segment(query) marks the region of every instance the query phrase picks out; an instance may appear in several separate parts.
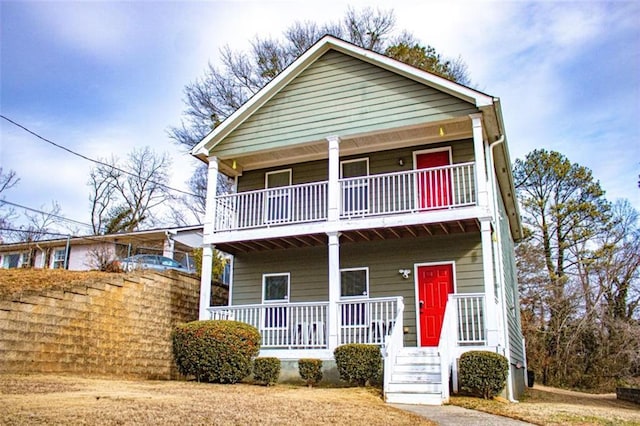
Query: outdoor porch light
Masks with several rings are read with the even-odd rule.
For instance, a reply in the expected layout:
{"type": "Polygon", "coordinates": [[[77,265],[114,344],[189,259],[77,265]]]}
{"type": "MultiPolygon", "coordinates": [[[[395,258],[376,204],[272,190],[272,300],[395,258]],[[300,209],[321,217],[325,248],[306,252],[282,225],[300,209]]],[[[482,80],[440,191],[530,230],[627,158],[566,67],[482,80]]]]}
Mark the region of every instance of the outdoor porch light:
{"type": "Polygon", "coordinates": [[[411,270],[409,269],[400,269],[399,272],[402,276],[404,279],[408,279],[411,272],[411,270]]]}
{"type": "Polygon", "coordinates": [[[439,128],[439,136],[442,137],[445,135],[445,131],[443,127],[441,125],[439,128]]]}
{"type": "Polygon", "coordinates": [[[403,166],[404,164],[404,160],[401,158],[398,159],[398,164],[399,166],[403,166]]]}

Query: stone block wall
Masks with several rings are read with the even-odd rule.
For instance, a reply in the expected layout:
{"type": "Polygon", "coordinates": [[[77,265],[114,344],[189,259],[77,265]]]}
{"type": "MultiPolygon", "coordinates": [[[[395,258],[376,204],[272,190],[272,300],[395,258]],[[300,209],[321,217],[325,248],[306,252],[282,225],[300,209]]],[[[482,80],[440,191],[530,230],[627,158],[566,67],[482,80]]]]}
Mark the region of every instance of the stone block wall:
{"type": "Polygon", "coordinates": [[[172,270],[166,273],[118,274],[101,280],[78,283],[64,290],[27,291],[0,300],[0,373],[30,373],[34,372],[90,374],[155,379],[170,379],[178,376],[173,359],[170,335],[173,328],[177,323],[196,320],[198,315],[199,279],[172,270]]]}

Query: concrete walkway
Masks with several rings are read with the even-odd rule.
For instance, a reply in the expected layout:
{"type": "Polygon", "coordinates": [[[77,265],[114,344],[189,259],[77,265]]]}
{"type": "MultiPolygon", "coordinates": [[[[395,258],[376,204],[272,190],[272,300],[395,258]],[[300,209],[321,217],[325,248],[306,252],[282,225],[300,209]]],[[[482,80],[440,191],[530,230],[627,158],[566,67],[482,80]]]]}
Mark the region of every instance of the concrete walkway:
{"type": "Polygon", "coordinates": [[[442,426],[514,426],[531,425],[529,423],[500,416],[451,405],[436,406],[422,405],[398,404],[388,404],[396,408],[414,413],[433,421],[442,426]]]}

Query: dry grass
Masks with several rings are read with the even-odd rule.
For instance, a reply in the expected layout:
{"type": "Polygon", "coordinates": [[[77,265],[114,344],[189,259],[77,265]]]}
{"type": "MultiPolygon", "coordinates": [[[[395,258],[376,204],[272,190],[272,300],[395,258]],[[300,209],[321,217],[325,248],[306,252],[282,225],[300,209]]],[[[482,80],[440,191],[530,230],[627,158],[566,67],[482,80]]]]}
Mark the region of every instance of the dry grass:
{"type": "Polygon", "coordinates": [[[452,397],[450,403],[455,405],[526,421],[534,424],[543,425],[640,425],[640,405],[617,400],[615,394],[604,394],[598,395],[569,391],[537,385],[532,389],[528,389],[525,397],[517,404],[499,400],[485,400],[467,397],[452,397]]]}
{"type": "Polygon", "coordinates": [[[281,385],[265,387],[244,384],[230,385],[204,384],[189,382],[129,381],[43,375],[0,375],[0,424],[22,425],[59,424],[143,425],[206,424],[301,424],[435,425],[425,419],[384,404],[376,390],[361,388],[313,388],[281,385]]]}
{"type": "Polygon", "coordinates": [[[48,269],[0,269],[0,297],[11,295],[25,291],[36,291],[47,289],[61,290],[69,288],[78,282],[89,281],[94,281],[114,276],[113,274],[96,271],[75,271],[48,269]]]}

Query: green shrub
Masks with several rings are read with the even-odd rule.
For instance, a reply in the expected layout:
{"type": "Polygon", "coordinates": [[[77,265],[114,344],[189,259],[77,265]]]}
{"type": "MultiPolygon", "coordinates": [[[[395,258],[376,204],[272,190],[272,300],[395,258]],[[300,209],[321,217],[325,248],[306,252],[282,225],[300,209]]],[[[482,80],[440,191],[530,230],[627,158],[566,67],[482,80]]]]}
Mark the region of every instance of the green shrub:
{"type": "Polygon", "coordinates": [[[461,355],[459,363],[459,378],[461,389],[486,399],[496,396],[503,390],[505,386],[509,368],[509,362],[504,356],[490,351],[468,351],[461,355]]]}
{"type": "Polygon", "coordinates": [[[179,372],[185,375],[193,375],[199,381],[219,383],[236,383],[251,374],[252,359],[259,353],[261,336],[256,328],[244,323],[234,321],[210,320],[208,321],[196,321],[176,326],[172,333],[173,353],[179,372]]]}
{"type": "Polygon", "coordinates": [[[321,381],[323,377],[322,368],[323,364],[322,360],[318,359],[307,358],[305,359],[300,359],[298,362],[299,373],[302,379],[305,380],[306,384],[310,387],[314,386],[321,381]]]}
{"type": "Polygon", "coordinates": [[[268,386],[277,383],[280,373],[281,363],[279,359],[274,357],[263,357],[254,359],[253,376],[256,383],[268,386]]]}
{"type": "Polygon", "coordinates": [[[382,367],[382,357],[379,347],[373,345],[359,344],[348,344],[337,347],[334,351],[334,355],[339,373],[341,379],[353,384],[360,386],[364,386],[369,381],[371,382],[375,380],[381,375],[382,367]]]}

